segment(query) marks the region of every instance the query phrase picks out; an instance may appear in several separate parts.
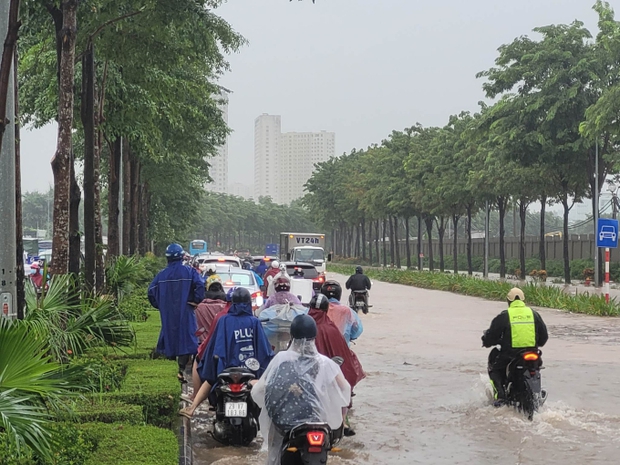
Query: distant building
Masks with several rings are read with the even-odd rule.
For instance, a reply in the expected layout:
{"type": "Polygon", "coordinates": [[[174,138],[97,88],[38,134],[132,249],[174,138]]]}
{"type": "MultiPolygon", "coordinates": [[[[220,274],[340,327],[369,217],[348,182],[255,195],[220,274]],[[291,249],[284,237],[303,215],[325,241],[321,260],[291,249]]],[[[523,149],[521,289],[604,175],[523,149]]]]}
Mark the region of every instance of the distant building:
{"type": "Polygon", "coordinates": [[[297,132],[281,133],[281,116],[263,114],[255,120],[255,168],[254,191],[256,200],[261,196],[270,196],[275,203],[282,204],[288,204],[304,195],[304,185],[311,176],[314,170],[315,164],[327,160],[335,155],[335,133],[323,131],[319,132],[297,132]]]}
{"type": "Polygon", "coordinates": [[[246,199],[254,199],[254,184],[245,184],[238,182],[234,183],[228,183],[228,194],[229,194],[245,198],[246,199]]]}
{"type": "MultiPolygon", "coordinates": [[[[228,186],[228,139],[218,150],[218,154],[213,157],[211,157],[207,160],[210,165],[209,173],[213,181],[207,184],[206,189],[213,192],[226,193],[228,186]]],[[[227,125],[228,123],[228,102],[229,104],[228,94],[223,90],[220,95],[221,102],[218,104],[218,108],[222,111],[222,117],[227,125]]]]}
{"type": "Polygon", "coordinates": [[[268,196],[276,201],[276,181],[279,176],[277,170],[279,159],[279,146],[281,134],[281,117],[264,114],[255,119],[254,142],[254,197],[257,201],[259,197],[268,196]]]}

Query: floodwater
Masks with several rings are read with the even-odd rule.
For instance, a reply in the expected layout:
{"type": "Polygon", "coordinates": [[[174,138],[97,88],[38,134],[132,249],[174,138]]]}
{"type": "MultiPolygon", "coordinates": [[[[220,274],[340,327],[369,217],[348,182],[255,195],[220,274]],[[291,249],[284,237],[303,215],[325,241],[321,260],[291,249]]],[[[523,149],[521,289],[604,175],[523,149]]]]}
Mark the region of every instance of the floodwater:
{"type": "MultiPolygon", "coordinates": [[[[365,330],[359,341],[353,346],[369,376],[357,386],[351,421],[358,435],[343,439],[339,446],[343,451],[330,456],[329,463],[338,464],[601,464],[618,463],[620,451],[620,319],[579,316],[552,310],[539,310],[549,327],[550,339],[544,351],[543,387],[549,391],[549,397],[541,412],[530,422],[510,408],[494,409],[490,404],[490,392],[486,370],[487,349],[481,348],[480,336],[491,320],[504,307],[501,303],[447,293],[385,283],[375,282],[371,294],[371,307],[369,315],[362,315],[365,330]]],[[[193,421],[194,461],[196,465],[219,464],[251,465],[264,463],[266,454],[260,440],[251,448],[233,448],[220,446],[208,437],[209,419],[203,416],[193,421]]],[[[331,275],[342,282],[345,277],[331,275]]]]}

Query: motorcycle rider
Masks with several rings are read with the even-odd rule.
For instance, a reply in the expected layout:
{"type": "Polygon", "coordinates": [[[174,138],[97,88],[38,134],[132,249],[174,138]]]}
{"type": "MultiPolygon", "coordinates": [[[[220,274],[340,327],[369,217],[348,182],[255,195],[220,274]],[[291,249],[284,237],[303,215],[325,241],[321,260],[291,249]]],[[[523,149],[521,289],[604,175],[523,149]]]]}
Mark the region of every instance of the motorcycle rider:
{"type": "Polygon", "coordinates": [[[205,298],[196,308],[195,312],[196,316],[198,329],[195,334],[199,337],[201,343],[210,331],[215,316],[225,308],[226,304],[226,293],[224,292],[221,279],[216,274],[207,279],[205,298]]]}
{"type": "Polygon", "coordinates": [[[357,313],[350,307],[341,304],[340,300],[342,293],[342,289],[339,283],[334,280],[327,280],[321,287],[321,293],[328,297],[329,301],[329,307],[327,315],[334,323],[342,333],[348,345],[350,345],[350,341],[359,338],[363,331],[363,327],[361,319],[357,313]]]}
{"type": "Polygon", "coordinates": [[[298,297],[290,292],[291,286],[291,282],[290,277],[286,274],[279,273],[273,280],[273,285],[275,292],[272,296],[270,296],[264,304],[262,310],[270,307],[274,305],[281,305],[288,302],[292,305],[302,305],[298,297]]]}
{"type": "Polygon", "coordinates": [[[205,295],[205,299],[216,300],[220,300],[226,302],[226,294],[224,290],[223,285],[221,278],[217,275],[213,275],[206,279],[205,287],[206,289],[205,295]]]}
{"type": "Polygon", "coordinates": [[[191,406],[178,411],[180,415],[191,418],[197,407],[208,398],[217,380],[218,375],[227,368],[242,366],[255,374],[258,379],[266,369],[274,354],[260,322],[252,313],[252,304],[250,292],[246,288],[239,287],[232,293],[232,304],[227,314],[223,315],[217,322],[211,334],[204,353],[198,366],[198,373],[202,384],[195,396],[191,406]]]}
{"type": "Polygon", "coordinates": [[[534,350],[545,345],[548,339],[547,327],[539,313],[526,306],[524,292],[518,288],[512,288],[507,295],[508,309],[503,311],[493,319],[489,328],[483,333],[482,340],[483,346],[488,348],[497,345],[501,345],[501,351],[494,347],[489,356],[488,372],[494,391],[495,397],[494,406],[499,407],[506,404],[506,395],[504,387],[507,366],[522,350],[534,350]]]}
{"type": "Polygon", "coordinates": [[[367,291],[371,289],[371,281],[367,276],[363,274],[363,270],[361,266],[356,266],[355,274],[351,275],[345,284],[346,288],[351,290],[351,294],[349,300],[350,305],[354,305],[353,295],[353,291],[366,291],[364,298],[366,306],[368,306],[368,293],[367,291]]]}
{"type": "Polygon", "coordinates": [[[167,267],[154,278],[148,289],[148,298],[151,305],[159,310],[161,319],[161,330],[156,350],[170,359],[177,359],[179,369],[177,377],[182,384],[186,382],[184,375],[185,368],[191,357],[197,353],[198,341],[196,336],[197,324],[193,305],[198,304],[204,299],[205,285],[203,280],[195,269],[183,263],[184,251],[180,244],[173,243],[166,248],[167,267]]]}
{"type": "Polygon", "coordinates": [[[268,442],[268,465],[278,465],[285,435],[295,427],[305,423],[328,423],[332,430],[338,430],[343,422],[343,409],[349,405],[351,388],[337,364],[327,357],[318,353],[315,342],[317,334],[317,326],[314,320],[306,315],[298,315],[293,321],[290,328],[291,343],[288,350],[279,352],[274,358],[261,378],[251,391],[252,398],[261,409],[260,422],[264,435],[268,442]]]}

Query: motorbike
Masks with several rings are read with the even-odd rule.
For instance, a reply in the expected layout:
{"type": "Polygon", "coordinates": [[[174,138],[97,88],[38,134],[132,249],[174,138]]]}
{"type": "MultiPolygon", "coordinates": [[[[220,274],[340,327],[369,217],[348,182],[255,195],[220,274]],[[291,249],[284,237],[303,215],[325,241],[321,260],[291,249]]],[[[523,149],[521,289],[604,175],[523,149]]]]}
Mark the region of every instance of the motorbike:
{"type": "Polygon", "coordinates": [[[252,386],[249,382],[256,378],[254,374],[244,368],[238,367],[233,367],[225,370],[218,375],[218,382],[214,391],[216,400],[214,409],[216,413],[213,425],[212,435],[214,439],[226,445],[241,446],[247,446],[256,438],[259,427],[258,419],[260,410],[253,400],[250,394],[252,386]]]}
{"type": "Polygon", "coordinates": [[[368,291],[366,290],[361,291],[355,290],[350,293],[349,299],[349,306],[354,309],[358,314],[360,310],[365,314],[367,314],[369,309],[368,300],[368,291]]]}
{"type": "Polygon", "coordinates": [[[541,375],[540,370],[543,369],[542,364],[542,351],[537,350],[524,350],[518,353],[512,361],[507,365],[506,372],[505,385],[504,386],[508,403],[527,416],[528,420],[532,421],[534,415],[544,403],[547,398],[547,391],[541,388],[541,375]]]}
{"type": "MultiPolygon", "coordinates": [[[[297,426],[285,435],[280,456],[280,465],[323,465],[327,463],[328,452],[332,451],[335,452],[339,450],[333,446],[339,443],[342,438],[344,429],[344,424],[334,432],[327,423],[304,423],[297,426]]],[[[341,356],[336,356],[331,359],[340,366],[343,364],[344,360],[341,356]]]]}

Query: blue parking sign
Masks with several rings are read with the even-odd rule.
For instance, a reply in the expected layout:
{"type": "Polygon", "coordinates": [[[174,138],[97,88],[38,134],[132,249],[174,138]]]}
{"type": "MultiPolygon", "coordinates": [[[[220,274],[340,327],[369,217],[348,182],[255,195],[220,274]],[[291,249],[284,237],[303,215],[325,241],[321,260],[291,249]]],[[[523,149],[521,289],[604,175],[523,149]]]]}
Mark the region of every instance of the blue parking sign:
{"type": "Polygon", "coordinates": [[[618,248],[618,220],[614,219],[598,218],[596,238],[597,247],[606,248],[618,248]]]}

